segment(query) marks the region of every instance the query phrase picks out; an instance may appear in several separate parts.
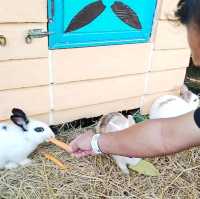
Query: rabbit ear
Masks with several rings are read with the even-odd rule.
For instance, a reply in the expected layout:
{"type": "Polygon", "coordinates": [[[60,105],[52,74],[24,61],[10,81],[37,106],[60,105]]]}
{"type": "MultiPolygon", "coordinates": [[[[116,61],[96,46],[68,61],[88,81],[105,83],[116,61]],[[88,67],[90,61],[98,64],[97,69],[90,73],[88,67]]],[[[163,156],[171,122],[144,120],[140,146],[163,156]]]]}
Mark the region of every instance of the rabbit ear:
{"type": "Polygon", "coordinates": [[[23,131],[27,131],[27,123],[24,119],[24,118],[19,116],[13,115],[10,117],[11,121],[12,121],[18,126],[22,128],[23,131]]]}
{"type": "Polygon", "coordinates": [[[29,122],[29,121],[26,115],[23,110],[17,108],[13,108],[12,110],[13,116],[15,116],[23,118],[27,125],[29,122]]]}
{"type": "Polygon", "coordinates": [[[187,102],[189,103],[191,100],[193,93],[189,91],[187,92],[183,95],[183,99],[187,102]]]}
{"type": "Polygon", "coordinates": [[[180,95],[182,98],[183,99],[187,102],[191,102],[190,101],[192,97],[193,93],[190,91],[189,90],[185,84],[181,87],[180,91],[180,95]]]}
{"type": "Polygon", "coordinates": [[[180,94],[183,95],[189,91],[186,85],[185,84],[181,86],[180,90],[180,94]]]}

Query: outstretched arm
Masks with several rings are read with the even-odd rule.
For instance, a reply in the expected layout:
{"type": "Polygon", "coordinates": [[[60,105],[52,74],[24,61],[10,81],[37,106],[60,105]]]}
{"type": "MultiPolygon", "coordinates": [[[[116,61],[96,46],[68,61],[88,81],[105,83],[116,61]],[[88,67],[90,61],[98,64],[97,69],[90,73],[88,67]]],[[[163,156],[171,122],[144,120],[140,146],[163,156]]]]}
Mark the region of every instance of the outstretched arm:
{"type": "MultiPolygon", "coordinates": [[[[98,144],[103,153],[112,154],[134,157],[147,157],[158,156],[171,153],[178,152],[191,147],[200,145],[200,130],[196,124],[193,117],[194,112],[193,112],[174,118],[150,120],[134,125],[127,129],[123,130],[118,133],[112,133],[102,134],[99,139],[98,144]]],[[[80,157],[93,154],[90,142],[94,133],[87,132],[71,142],[72,152],[75,156],[80,157]]]]}
{"type": "Polygon", "coordinates": [[[117,134],[105,134],[101,136],[99,142],[99,146],[103,152],[108,153],[122,155],[126,156],[143,157],[148,157],[161,155],[168,154],[181,151],[188,148],[195,146],[200,145],[200,130],[195,123],[193,118],[194,112],[182,116],[174,118],[163,119],[151,120],[145,121],[147,122],[140,123],[122,131],[117,134]]]}

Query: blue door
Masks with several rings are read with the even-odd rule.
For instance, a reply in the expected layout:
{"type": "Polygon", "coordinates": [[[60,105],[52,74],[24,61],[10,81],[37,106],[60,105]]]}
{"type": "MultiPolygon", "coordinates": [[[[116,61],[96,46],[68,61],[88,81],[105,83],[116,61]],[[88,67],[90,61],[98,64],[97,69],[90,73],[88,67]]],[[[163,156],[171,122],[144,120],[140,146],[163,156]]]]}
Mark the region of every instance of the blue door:
{"type": "Polygon", "coordinates": [[[49,49],[66,48],[108,45],[119,44],[136,43],[147,42],[151,35],[154,16],[157,0],[107,0],[48,0],[48,12],[49,24],[48,26],[50,34],[49,39],[49,49]]]}

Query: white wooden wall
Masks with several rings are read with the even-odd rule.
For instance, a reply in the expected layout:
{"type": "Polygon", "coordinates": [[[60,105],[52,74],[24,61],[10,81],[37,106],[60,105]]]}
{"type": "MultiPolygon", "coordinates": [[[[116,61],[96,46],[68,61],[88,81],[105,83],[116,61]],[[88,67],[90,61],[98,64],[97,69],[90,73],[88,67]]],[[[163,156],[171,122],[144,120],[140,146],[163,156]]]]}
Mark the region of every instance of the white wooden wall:
{"type": "Polygon", "coordinates": [[[147,113],[150,105],[155,98],[166,93],[178,93],[180,87],[183,83],[187,66],[189,62],[190,52],[187,44],[185,28],[168,22],[166,15],[172,13],[176,6],[178,0],[159,0],[159,4],[151,42],[144,44],[121,45],[102,47],[95,47],[74,49],[54,50],[48,51],[48,43],[47,38],[36,39],[30,44],[25,44],[25,37],[29,29],[40,28],[47,30],[47,4],[46,0],[36,0],[32,1],[22,0],[8,0],[6,1],[0,0],[0,35],[5,35],[7,39],[7,45],[4,47],[0,47],[0,120],[8,119],[12,107],[19,107],[24,109],[28,114],[53,124],[58,123],[65,122],[86,117],[91,117],[110,112],[115,111],[132,109],[141,107],[142,113],[147,113]]]}

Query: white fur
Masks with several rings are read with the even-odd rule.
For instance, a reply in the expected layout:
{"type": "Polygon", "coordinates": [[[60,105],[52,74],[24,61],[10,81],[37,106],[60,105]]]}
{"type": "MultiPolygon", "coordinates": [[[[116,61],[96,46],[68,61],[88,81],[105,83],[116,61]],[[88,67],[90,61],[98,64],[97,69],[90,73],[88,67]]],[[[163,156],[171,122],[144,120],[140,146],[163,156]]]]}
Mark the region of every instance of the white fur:
{"type": "Polygon", "coordinates": [[[25,165],[30,164],[31,160],[27,159],[28,155],[34,151],[37,147],[40,144],[45,141],[56,136],[54,134],[51,130],[45,123],[39,121],[31,120],[27,126],[27,131],[24,131],[19,127],[13,123],[0,123],[0,169],[10,169],[18,167],[20,165],[24,166],[25,165]],[[42,132],[35,132],[33,129],[37,127],[42,127],[46,130],[42,132]],[[5,125],[7,129],[1,128],[5,125]]]}
{"type": "MultiPolygon", "coordinates": [[[[105,132],[111,132],[116,133],[120,131],[121,130],[128,128],[133,125],[135,124],[135,122],[132,116],[128,116],[128,119],[121,114],[119,113],[112,113],[113,116],[112,117],[109,122],[108,122],[104,128],[105,132]]],[[[124,174],[129,174],[128,165],[133,165],[133,166],[137,164],[142,159],[138,158],[132,158],[116,155],[112,155],[113,159],[117,162],[116,163],[121,170],[124,174]]],[[[109,113],[108,116],[109,118],[109,113]]],[[[105,117],[107,116],[102,116],[105,117]]]]}
{"type": "Polygon", "coordinates": [[[198,108],[199,104],[199,96],[196,95],[191,92],[184,87],[184,89],[182,89],[182,92],[180,97],[171,95],[167,95],[159,97],[152,105],[150,109],[150,113],[149,115],[150,119],[167,118],[179,116],[185,114],[194,110],[198,108]]]}

